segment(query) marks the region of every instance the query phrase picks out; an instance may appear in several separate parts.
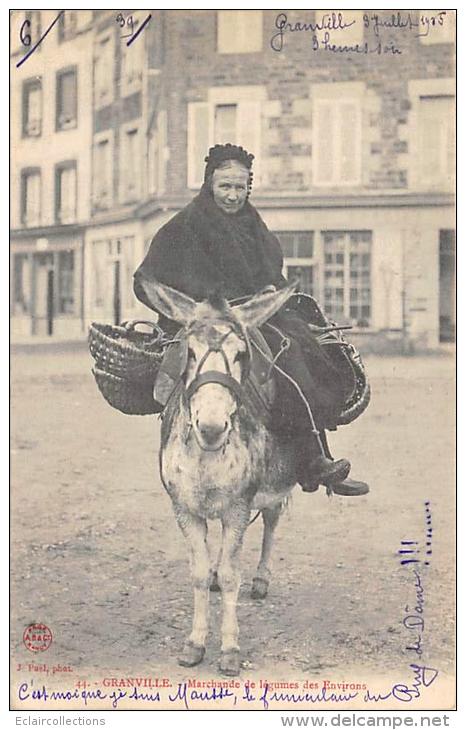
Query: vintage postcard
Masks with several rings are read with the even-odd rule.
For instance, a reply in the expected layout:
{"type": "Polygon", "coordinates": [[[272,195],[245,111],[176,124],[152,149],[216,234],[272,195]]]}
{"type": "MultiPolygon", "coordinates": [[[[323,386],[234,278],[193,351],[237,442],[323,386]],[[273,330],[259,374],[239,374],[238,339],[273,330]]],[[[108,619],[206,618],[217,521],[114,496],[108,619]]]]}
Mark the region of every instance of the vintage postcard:
{"type": "Polygon", "coordinates": [[[456,10],[350,10],[236,9],[56,10],[10,10],[10,245],[12,470],[11,491],[11,710],[69,710],[446,711],[456,709],[455,621],[455,329],[456,10]]]}

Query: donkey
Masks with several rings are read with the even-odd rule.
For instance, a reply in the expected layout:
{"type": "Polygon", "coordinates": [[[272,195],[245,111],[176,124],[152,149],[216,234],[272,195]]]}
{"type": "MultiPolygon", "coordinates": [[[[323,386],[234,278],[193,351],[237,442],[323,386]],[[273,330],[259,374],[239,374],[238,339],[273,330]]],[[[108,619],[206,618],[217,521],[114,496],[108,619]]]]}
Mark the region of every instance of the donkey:
{"type": "MultiPolygon", "coordinates": [[[[182,325],[176,340],[186,348],[181,376],[168,398],[162,417],[160,468],[162,482],[171,499],[176,521],[189,544],[194,594],[194,613],[191,632],[178,659],[182,666],[193,666],[203,661],[208,627],[209,590],[215,577],[222,592],[221,650],[220,671],[230,677],[239,674],[241,664],[237,615],[237,600],[240,584],[241,548],[252,510],[261,510],[264,528],[261,554],[252,588],[252,597],[265,598],[268,588],[273,537],[284,502],[297,481],[295,446],[269,430],[249,387],[253,368],[263,349],[255,346],[258,328],[274,315],[293,293],[294,284],[276,292],[258,295],[235,307],[230,307],[225,300],[210,300],[198,303],[182,293],[156,282],[145,281],[142,285],[155,310],[182,325]],[[207,542],[207,523],[208,519],[220,519],[222,526],[222,543],[216,571],[210,564],[207,542]]],[[[271,403],[274,393],[274,380],[270,376],[263,386],[271,403]]]]}

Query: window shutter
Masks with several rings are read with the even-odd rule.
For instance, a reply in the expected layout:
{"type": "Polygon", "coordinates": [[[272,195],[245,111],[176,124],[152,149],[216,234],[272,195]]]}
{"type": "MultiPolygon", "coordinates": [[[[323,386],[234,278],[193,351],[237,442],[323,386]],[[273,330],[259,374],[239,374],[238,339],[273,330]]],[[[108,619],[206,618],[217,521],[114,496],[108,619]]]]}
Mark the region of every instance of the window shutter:
{"type": "Polygon", "coordinates": [[[199,189],[203,183],[204,161],[209,149],[211,137],[211,120],[210,105],[205,102],[194,102],[188,104],[188,124],[187,145],[188,163],[187,168],[188,188],[199,189]]]}
{"type": "Polygon", "coordinates": [[[313,129],[313,143],[312,150],[314,177],[314,183],[317,185],[331,185],[335,176],[335,166],[336,162],[335,157],[336,150],[335,145],[335,127],[336,123],[335,106],[331,101],[320,100],[316,100],[313,129]]]}
{"type": "Polygon", "coordinates": [[[452,185],[454,170],[455,139],[454,134],[454,97],[443,97],[421,98],[419,112],[419,150],[418,154],[420,183],[424,186],[428,185],[437,187],[447,184],[452,185]]]}
{"type": "Polygon", "coordinates": [[[237,143],[255,156],[253,167],[254,176],[253,179],[254,187],[259,187],[261,179],[261,171],[260,166],[261,156],[261,103],[257,101],[240,102],[238,106],[237,143]]]}
{"type": "Polygon", "coordinates": [[[339,165],[338,182],[345,184],[359,184],[361,176],[361,130],[360,107],[358,101],[348,100],[343,100],[339,102],[338,127],[338,145],[337,150],[339,165]]]}

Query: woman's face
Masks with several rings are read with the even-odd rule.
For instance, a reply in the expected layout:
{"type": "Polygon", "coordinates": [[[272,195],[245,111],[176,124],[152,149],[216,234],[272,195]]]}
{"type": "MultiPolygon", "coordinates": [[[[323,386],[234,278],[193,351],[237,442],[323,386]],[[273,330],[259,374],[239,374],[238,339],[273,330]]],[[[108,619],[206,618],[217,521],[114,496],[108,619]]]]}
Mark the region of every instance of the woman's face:
{"type": "Polygon", "coordinates": [[[212,190],[214,199],[217,205],[227,214],[233,214],[238,212],[243,206],[247,198],[249,177],[249,173],[247,169],[235,161],[231,161],[226,165],[214,171],[212,179],[212,190]]]}

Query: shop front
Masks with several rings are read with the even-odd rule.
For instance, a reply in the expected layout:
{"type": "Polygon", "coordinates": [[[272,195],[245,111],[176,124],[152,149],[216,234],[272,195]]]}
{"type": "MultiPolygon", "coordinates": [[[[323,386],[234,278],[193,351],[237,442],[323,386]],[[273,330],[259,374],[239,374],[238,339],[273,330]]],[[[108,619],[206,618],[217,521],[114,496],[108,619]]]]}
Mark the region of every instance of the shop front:
{"type": "Polygon", "coordinates": [[[40,235],[23,231],[11,235],[11,332],[12,340],[33,337],[41,338],[74,339],[84,334],[82,305],[83,297],[83,232],[73,227],[73,230],[56,232],[52,230],[42,231],[40,235]]]}

